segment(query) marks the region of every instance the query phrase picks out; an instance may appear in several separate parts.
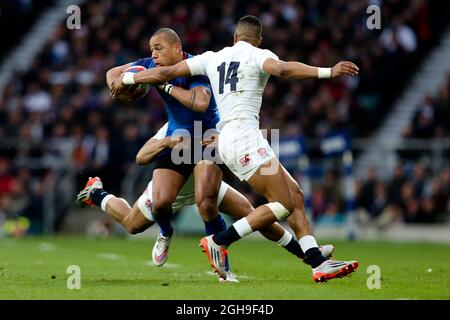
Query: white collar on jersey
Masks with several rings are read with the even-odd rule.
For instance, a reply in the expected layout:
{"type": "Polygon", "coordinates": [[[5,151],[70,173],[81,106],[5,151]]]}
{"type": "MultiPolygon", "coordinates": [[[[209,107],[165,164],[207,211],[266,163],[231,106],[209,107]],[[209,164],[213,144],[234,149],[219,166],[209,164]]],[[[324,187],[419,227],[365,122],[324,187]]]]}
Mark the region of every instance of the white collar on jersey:
{"type": "Polygon", "coordinates": [[[243,40],[239,40],[239,41],[235,43],[235,47],[237,45],[245,45],[254,47],[253,46],[253,45],[248,42],[243,40]]]}

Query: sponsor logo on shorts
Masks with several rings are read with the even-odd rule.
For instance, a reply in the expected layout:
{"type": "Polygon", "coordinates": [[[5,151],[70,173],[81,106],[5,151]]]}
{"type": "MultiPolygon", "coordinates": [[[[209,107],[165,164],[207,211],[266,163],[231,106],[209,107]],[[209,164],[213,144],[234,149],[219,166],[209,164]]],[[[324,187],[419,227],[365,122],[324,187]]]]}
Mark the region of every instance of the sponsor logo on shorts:
{"type": "Polygon", "coordinates": [[[268,156],[267,149],[265,148],[259,148],[258,150],[258,154],[259,154],[261,158],[266,158],[268,156]]]}
{"type": "Polygon", "coordinates": [[[250,156],[248,155],[250,154],[246,154],[245,156],[240,159],[239,158],[239,162],[240,162],[242,166],[246,166],[251,160],[250,156]]]}
{"type": "Polygon", "coordinates": [[[150,199],[147,199],[145,202],[145,205],[151,212],[152,208],[152,201],[151,203],[150,199]]]}

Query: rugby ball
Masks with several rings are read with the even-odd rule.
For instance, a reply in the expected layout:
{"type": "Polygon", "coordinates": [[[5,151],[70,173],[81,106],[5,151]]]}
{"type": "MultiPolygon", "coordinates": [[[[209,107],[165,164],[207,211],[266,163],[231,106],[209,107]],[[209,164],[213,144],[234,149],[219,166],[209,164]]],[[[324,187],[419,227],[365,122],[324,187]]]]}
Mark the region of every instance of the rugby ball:
{"type": "MultiPolygon", "coordinates": [[[[133,101],[137,99],[141,98],[147,94],[150,88],[150,84],[135,84],[137,85],[132,85],[128,86],[128,91],[123,93],[119,95],[119,100],[126,101],[133,101]]],[[[133,74],[146,70],[146,68],[142,66],[131,66],[124,70],[122,74],[129,73],[133,73],[133,74]]]]}

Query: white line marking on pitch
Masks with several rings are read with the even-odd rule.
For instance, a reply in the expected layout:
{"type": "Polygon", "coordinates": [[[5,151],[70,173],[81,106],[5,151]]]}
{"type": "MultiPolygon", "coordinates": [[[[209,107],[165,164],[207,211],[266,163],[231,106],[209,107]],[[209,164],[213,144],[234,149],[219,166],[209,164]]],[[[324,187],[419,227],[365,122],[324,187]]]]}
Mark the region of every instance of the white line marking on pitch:
{"type": "Polygon", "coordinates": [[[54,251],[56,248],[56,247],[53,243],[45,242],[41,242],[39,243],[38,244],[38,250],[46,252],[54,251]]]}
{"type": "Polygon", "coordinates": [[[122,258],[122,257],[116,254],[112,253],[99,253],[97,256],[102,259],[109,260],[118,260],[122,258]]]}

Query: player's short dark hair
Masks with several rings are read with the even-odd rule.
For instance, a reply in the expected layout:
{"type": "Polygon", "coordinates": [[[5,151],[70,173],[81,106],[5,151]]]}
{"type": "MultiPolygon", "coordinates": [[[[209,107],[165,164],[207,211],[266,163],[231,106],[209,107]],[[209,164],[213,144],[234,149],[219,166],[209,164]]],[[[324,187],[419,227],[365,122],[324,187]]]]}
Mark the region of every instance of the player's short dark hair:
{"type": "Polygon", "coordinates": [[[262,35],[262,24],[259,18],[255,16],[251,15],[247,15],[241,18],[240,18],[236,26],[236,32],[240,35],[244,35],[260,39],[262,35]]]}
{"type": "Polygon", "coordinates": [[[164,34],[165,37],[168,42],[172,44],[179,42],[181,43],[181,41],[178,35],[173,29],[169,28],[161,28],[159,29],[153,33],[152,37],[160,34],[164,34]]]}

